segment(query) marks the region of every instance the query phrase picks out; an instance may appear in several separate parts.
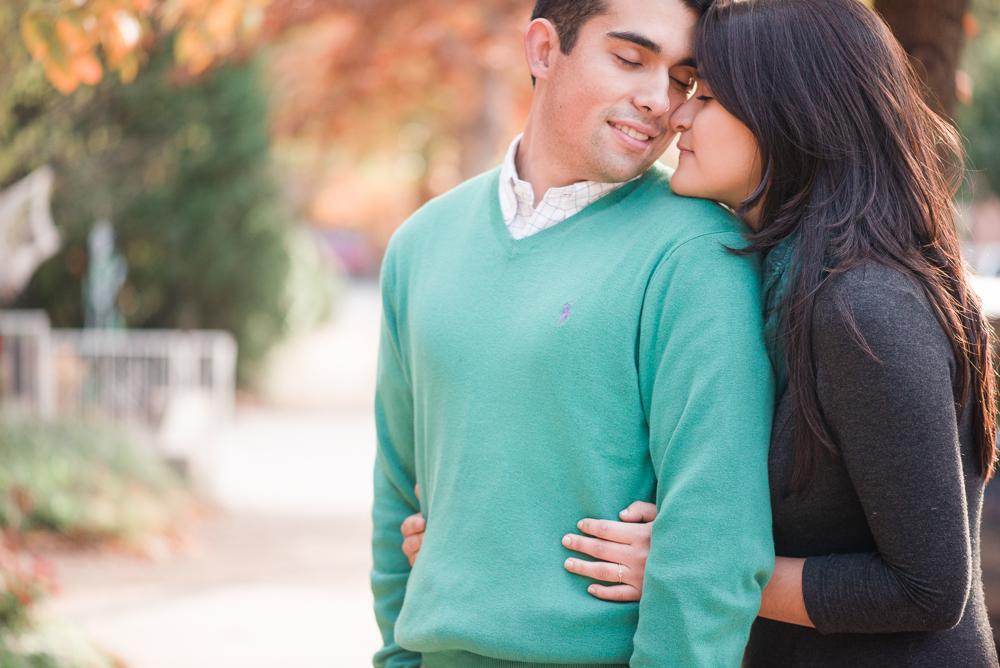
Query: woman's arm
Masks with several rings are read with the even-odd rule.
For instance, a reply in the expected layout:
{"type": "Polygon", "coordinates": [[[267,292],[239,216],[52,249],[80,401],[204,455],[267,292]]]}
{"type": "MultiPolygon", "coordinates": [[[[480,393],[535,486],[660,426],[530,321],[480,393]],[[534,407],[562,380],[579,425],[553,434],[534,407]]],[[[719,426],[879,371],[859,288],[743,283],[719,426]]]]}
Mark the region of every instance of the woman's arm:
{"type": "Polygon", "coordinates": [[[771,578],[762,593],[761,607],[757,616],[769,619],[802,626],[815,627],[808,615],[803,596],[802,576],[805,559],[776,557],[775,567],[771,578]]]}
{"type": "Polygon", "coordinates": [[[802,573],[803,596],[808,615],[819,631],[867,633],[941,630],[954,626],[962,617],[970,588],[972,561],[965,482],[952,383],[951,347],[919,288],[901,273],[881,266],[867,266],[840,277],[826,298],[819,298],[813,320],[813,348],[821,408],[861,504],[877,548],[872,552],[828,555],[806,559],[802,573]]]}
{"type": "MultiPolygon", "coordinates": [[[[608,585],[590,584],[587,592],[600,599],[621,602],[640,601],[646,559],[649,549],[652,522],[656,516],[655,504],[637,501],[620,513],[621,522],[589,519],[581,520],[579,528],[585,535],[568,534],[563,540],[564,547],[592,556],[599,561],[589,561],[570,558],[563,564],[568,571],[612,584],[608,585]],[[622,583],[618,583],[617,568],[620,563],[622,567],[622,583]]],[[[777,557],[772,577],[763,591],[759,616],[779,621],[812,627],[804,603],[802,591],[802,571],[805,559],[777,557]]],[[[427,525],[420,513],[411,516],[401,525],[404,537],[403,550],[412,566],[418,555],[427,525]]]]}
{"type": "MultiPolygon", "coordinates": [[[[606,520],[584,519],[577,526],[585,535],[567,534],[562,541],[566,548],[594,557],[598,562],[571,558],[564,561],[564,567],[571,572],[611,584],[607,585],[590,584],[587,592],[600,599],[621,602],[634,602],[640,600],[651,535],[651,522],[657,517],[655,504],[636,501],[620,513],[621,522],[606,520]],[[618,566],[622,568],[620,579],[618,573],[618,566]]],[[[426,520],[418,513],[407,518],[402,524],[401,529],[404,539],[402,548],[412,567],[418,556],[426,529],[426,520]]]]}
{"type": "MultiPolygon", "coordinates": [[[[640,601],[646,556],[649,549],[651,522],[656,516],[655,504],[637,502],[621,513],[623,522],[585,520],[580,523],[580,530],[595,537],[580,536],[571,534],[564,537],[563,544],[567,547],[600,560],[595,562],[573,559],[566,560],[565,566],[569,571],[595,579],[616,582],[618,562],[623,564],[623,585],[604,586],[593,584],[588,587],[588,592],[599,598],[617,601],[640,601]]],[[[807,613],[803,597],[802,574],[805,559],[777,557],[773,574],[763,591],[759,617],[810,627],[814,626],[807,613]]]]}

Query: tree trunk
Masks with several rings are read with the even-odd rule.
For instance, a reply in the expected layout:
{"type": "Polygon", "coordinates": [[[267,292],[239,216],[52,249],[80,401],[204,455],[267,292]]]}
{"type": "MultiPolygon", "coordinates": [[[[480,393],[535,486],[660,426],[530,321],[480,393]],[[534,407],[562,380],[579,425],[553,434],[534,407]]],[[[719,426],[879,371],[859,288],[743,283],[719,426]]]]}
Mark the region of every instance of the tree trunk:
{"type": "Polygon", "coordinates": [[[874,0],[874,7],[884,18],[908,54],[918,74],[926,84],[925,99],[930,107],[947,118],[951,118],[956,100],[956,73],[964,40],[963,18],[969,6],[969,0],[874,0]]]}
{"type": "Polygon", "coordinates": [[[482,100],[478,115],[461,131],[461,171],[463,180],[479,174],[494,166],[498,151],[498,146],[506,129],[506,117],[511,113],[510,92],[500,73],[488,67],[483,70],[481,78],[481,90],[482,100]]]}

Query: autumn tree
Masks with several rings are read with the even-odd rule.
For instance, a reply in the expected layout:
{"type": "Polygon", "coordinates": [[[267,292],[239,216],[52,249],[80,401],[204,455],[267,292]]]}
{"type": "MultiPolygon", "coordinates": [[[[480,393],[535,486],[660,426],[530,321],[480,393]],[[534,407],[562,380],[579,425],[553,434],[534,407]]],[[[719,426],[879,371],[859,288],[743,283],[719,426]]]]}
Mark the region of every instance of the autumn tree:
{"type": "MultiPolygon", "coordinates": [[[[348,92],[363,100],[393,81],[383,75],[387,69],[404,75],[424,65],[423,74],[432,74],[425,86],[454,82],[455,74],[466,73],[479,83],[480,92],[489,98],[495,85],[490,72],[500,68],[490,61],[490,48],[507,46],[496,38],[510,37],[511,18],[523,23],[532,4],[529,0],[485,0],[481,2],[376,0],[358,3],[350,0],[93,0],[86,2],[67,0],[59,3],[34,2],[21,18],[22,37],[35,59],[42,63],[49,80],[62,92],[72,92],[82,83],[93,84],[101,79],[105,68],[117,72],[125,82],[134,78],[144,57],[143,42],[151,30],[176,31],[175,54],[179,63],[195,74],[205,70],[212,62],[254,39],[267,18],[267,31],[272,37],[301,22],[340,18],[339,39],[334,39],[324,60],[311,67],[319,76],[336,74],[338,84],[359,75],[366,79],[360,86],[339,87],[319,106],[330,105],[348,92]]],[[[955,75],[963,43],[964,23],[970,0],[866,0],[885,18],[929,87],[929,99],[936,109],[950,116],[954,104],[955,75]]],[[[478,131],[470,140],[469,163],[477,162],[477,138],[484,135],[478,131]]],[[[405,85],[413,92],[420,87],[419,75],[405,85]]],[[[481,130],[489,130],[490,120],[483,117],[481,130]]]]}
{"type": "Polygon", "coordinates": [[[499,143],[520,122],[531,92],[520,46],[522,30],[528,22],[533,4],[532,0],[486,0],[478,2],[415,0],[372,0],[363,4],[346,0],[317,0],[313,3],[278,0],[269,7],[262,37],[280,48],[274,70],[275,134],[279,137],[311,132],[320,139],[364,150],[376,149],[379,142],[394,141],[400,127],[414,119],[425,118],[433,134],[446,133],[460,145],[460,175],[467,178],[489,167],[499,143]],[[290,56],[279,47],[290,42],[290,56]]]}
{"type": "Polygon", "coordinates": [[[968,158],[973,175],[971,192],[967,193],[973,200],[982,198],[990,191],[1000,194],[1000,6],[992,0],[973,0],[972,7],[971,33],[975,38],[971,40],[964,58],[963,68],[968,79],[970,89],[962,105],[957,108],[956,117],[963,134],[967,139],[968,158]]]}
{"type": "Polygon", "coordinates": [[[233,332],[239,344],[240,380],[248,381],[270,347],[285,333],[290,304],[286,290],[291,261],[288,234],[292,215],[282,203],[272,168],[267,95],[261,84],[261,63],[254,57],[229,58],[195,76],[185,63],[178,68],[175,37],[169,32],[146,35],[141,52],[142,66],[130,82],[102,75],[100,82],[63,94],[53,88],[47,64],[31,56],[18,36],[18,19],[33,0],[7,0],[0,11],[0,141],[0,189],[44,163],[53,166],[56,176],[52,208],[64,242],[61,251],[37,271],[18,302],[19,307],[44,308],[56,326],[77,327],[83,324],[81,281],[87,267],[87,235],[95,221],[106,217],[115,227],[117,247],[128,263],[128,281],[118,296],[118,306],[132,328],[218,328],[233,332]]]}
{"type": "Polygon", "coordinates": [[[117,73],[124,83],[134,80],[156,35],[173,34],[174,56],[178,63],[193,75],[203,72],[215,61],[234,52],[254,38],[263,21],[263,9],[274,0],[64,0],[53,2],[31,0],[20,16],[21,37],[34,59],[42,65],[49,82],[66,95],[74,91],[82,84],[94,85],[103,79],[105,69],[117,73]]]}
{"type": "Polygon", "coordinates": [[[934,110],[949,118],[953,116],[956,97],[956,75],[966,34],[966,18],[970,0],[874,0],[874,7],[882,15],[909,56],[918,74],[926,84],[926,99],[934,110]]]}

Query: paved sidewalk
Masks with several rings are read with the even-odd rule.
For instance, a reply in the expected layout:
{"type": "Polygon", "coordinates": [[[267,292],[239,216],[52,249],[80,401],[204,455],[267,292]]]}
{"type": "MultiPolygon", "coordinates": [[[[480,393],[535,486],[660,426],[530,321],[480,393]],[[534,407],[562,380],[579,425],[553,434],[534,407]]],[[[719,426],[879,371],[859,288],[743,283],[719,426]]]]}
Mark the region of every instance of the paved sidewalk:
{"type": "Polygon", "coordinates": [[[372,476],[375,458],[375,428],[373,412],[292,411],[261,408],[248,408],[239,410],[234,426],[219,436],[216,447],[213,497],[230,510],[302,516],[369,516],[373,497],[372,476]]]}
{"type": "Polygon", "coordinates": [[[372,613],[368,579],[370,560],[368,551],[369,523],[363,519],[299,519],[227,514],[209,519],[196,532],[192,552],[163,561],[146,561],[116,556],[74,555],[57,558],[64,592],[49,605],[52,614],[80,625],[98,645],[114,654],[132,668],[274,668],[281,665],[302,668],[361,668],[371,665],[371,656],[380,644],[372,613]]]}

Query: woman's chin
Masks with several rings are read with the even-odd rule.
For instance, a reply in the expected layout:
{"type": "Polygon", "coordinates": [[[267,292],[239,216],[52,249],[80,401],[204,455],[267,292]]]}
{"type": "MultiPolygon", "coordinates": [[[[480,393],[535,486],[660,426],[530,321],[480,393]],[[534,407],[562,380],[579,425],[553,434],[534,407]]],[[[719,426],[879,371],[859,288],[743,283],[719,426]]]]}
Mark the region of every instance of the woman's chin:
{"type": "Polygon", "coordinates": [[[670,179],[670,186],[673,193],[680,196],[694,198],[705,198],[707,195],[703,189],[697,187],[697,184],[692,184],[681,172],[679,168],[670,179]]]}

